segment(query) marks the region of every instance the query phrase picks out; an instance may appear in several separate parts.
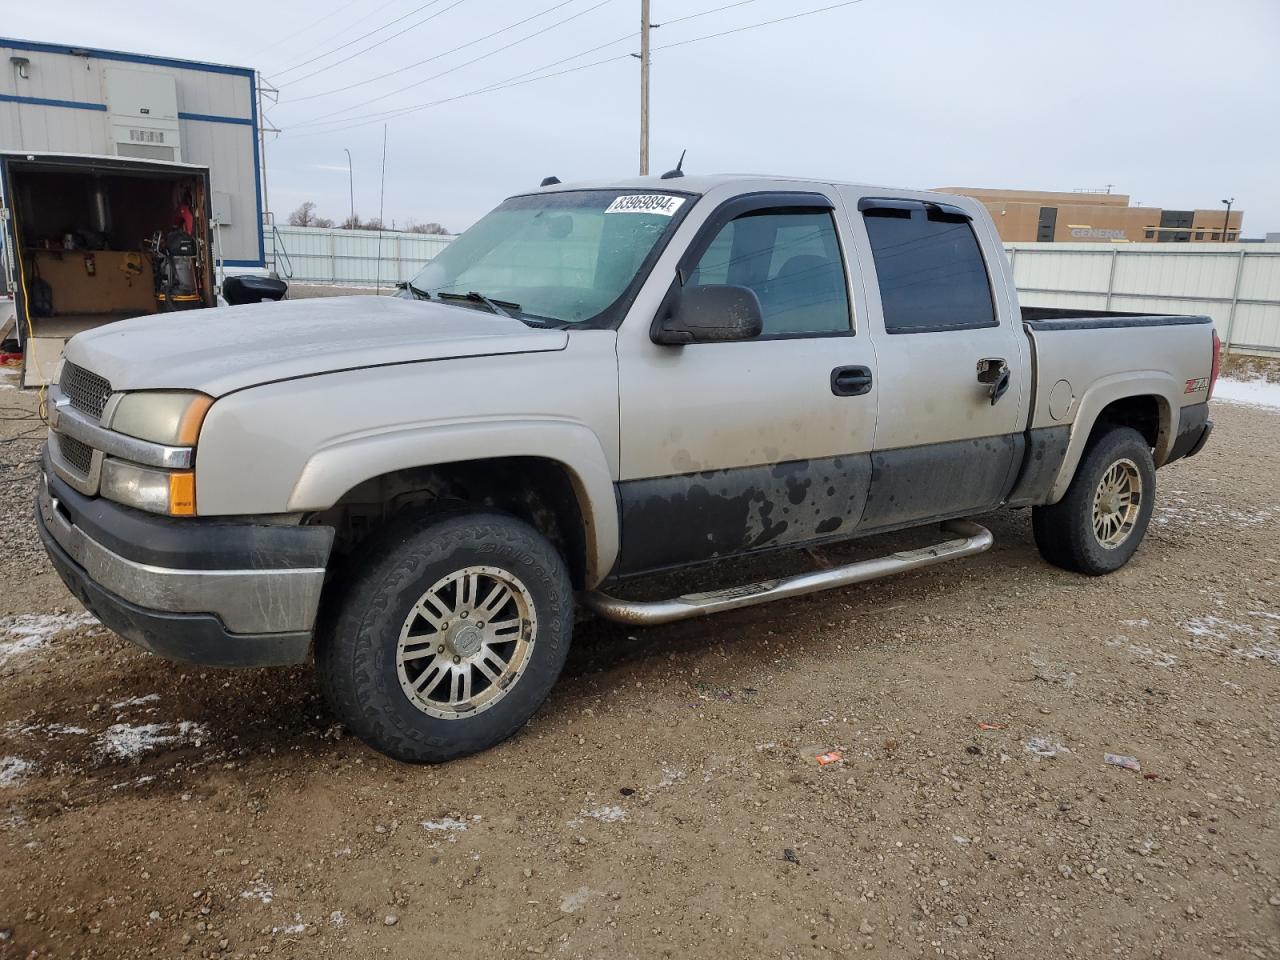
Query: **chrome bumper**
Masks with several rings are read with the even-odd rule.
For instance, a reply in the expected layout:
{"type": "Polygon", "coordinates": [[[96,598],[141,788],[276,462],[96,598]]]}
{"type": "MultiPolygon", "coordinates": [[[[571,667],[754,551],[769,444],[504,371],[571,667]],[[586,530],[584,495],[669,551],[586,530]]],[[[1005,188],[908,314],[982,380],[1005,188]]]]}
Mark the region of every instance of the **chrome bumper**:
{"type": "Polygon", "coordinates": [[[51,494],[46,474],[41,475],[37,507],[48,534],[96,585],[126,601],[149,610],[179,614],[212,614],[233,634],[266,634],[310,631],[314,625],[325,574],[324,568],[259,569],[177,569],[140,563],[119,555],[95,540],[70,521],[51,494]]]}

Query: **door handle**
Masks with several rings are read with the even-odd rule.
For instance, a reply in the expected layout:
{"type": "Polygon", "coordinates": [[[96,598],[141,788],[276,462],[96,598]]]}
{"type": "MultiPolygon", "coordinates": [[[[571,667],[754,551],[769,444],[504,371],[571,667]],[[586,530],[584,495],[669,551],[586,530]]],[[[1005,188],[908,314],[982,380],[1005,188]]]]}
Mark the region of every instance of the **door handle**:
{"type": "Polygon", "coordinates": [[[1010,385],[1011,375],[1007,362],[1002,358],[987,358],[979,361],[977,365],[977,379],[979,383],[989,387],[991,405],[995,405],[1007,391],[1010,385]]]}
{"type": "Polygon", "coordinates": [[[873,381],[871,370],[865,366],[843,366],[831,370],[830,383],[832,393],[837,396],[857,396],[869,393],[872,387],[873,381]]]}

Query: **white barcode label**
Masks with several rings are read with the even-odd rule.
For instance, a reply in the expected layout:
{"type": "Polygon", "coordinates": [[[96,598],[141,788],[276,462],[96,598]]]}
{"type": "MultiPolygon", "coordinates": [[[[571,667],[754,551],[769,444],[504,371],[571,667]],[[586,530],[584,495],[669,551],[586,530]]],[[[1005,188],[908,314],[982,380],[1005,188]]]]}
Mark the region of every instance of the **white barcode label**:
{"type": "Polygon", "coordinates": [[[680,207],[685,202],[684,198],[667,195],[647,195],[637,194],[619,196],[610,205],[604,213],[645,213],[671,217],[680,207]]]}

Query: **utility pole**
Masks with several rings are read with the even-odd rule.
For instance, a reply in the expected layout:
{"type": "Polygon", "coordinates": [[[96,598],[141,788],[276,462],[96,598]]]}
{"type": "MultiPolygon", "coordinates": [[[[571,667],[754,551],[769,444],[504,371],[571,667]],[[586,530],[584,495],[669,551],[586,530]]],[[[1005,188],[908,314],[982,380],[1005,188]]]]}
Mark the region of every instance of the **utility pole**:
{"type": "Polygon", "coordinates": [[[1229,218],[1232,205],[1234,201],[1234,197],[1222,201],[1226,206],[1226,212],[1224,216],[1224,221],[1222,233],[1222,242],[1227,242],[1227,233],[1229,225],[1229,218]]]}
{"type": "Polygon", "coordinates": [[[353,230],[355,227],[354,199],[353,178],[353,167],[351,154],[349,148],[343,148],[348,157],[349,179],[350,207],[350,214],[349,223],[353,230]]]}
{"type": "Polygon", "coordinates": [[[642,177],[649,174],[649,96],[650,74],[650,0],[641,0],[641,98],[640,161],[639,172],[642,177]]]}

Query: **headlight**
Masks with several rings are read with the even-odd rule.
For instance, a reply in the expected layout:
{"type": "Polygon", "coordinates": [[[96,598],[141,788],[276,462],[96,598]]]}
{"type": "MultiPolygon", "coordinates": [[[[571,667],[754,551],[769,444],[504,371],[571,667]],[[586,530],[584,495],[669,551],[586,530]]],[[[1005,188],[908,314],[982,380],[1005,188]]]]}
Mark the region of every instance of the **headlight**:
{"type": "Polygon", "coordinates": [[[205,415],[214,400],[205,394],[183,391],[141,391],[125,394],[119,403],[110,424],[112,430],[140,439],[173,446],[191,446],[195,444],[205,415]]]}
{"type": "Polygon", "coordinates": [[[113,458],[105,458],[102,464],[100,488],[101,495],[116,502],[149,512],[174,516],[193,516],[195,512],[195,494],[194,473],[189,471],[170,471],[151,469],[113,458]]]}

